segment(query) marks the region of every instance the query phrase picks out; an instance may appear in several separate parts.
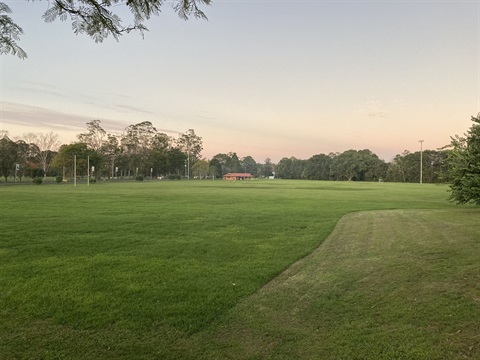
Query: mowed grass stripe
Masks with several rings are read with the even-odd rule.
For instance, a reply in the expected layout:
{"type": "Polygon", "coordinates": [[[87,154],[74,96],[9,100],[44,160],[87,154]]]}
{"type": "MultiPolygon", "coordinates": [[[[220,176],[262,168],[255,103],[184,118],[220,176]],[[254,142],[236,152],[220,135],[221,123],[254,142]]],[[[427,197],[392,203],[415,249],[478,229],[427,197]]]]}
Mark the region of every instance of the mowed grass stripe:
{"type": "Polygon", "coordinates": [[[250,359],[480,359],[480,268],[478,262],[480,251],[480,224],[477,210],[458,210],[401,210],[351,213],[343,217],[327,240],[309,256],[297,262],[253,295],[236,306],[215,330],[199,338],[197,346],[208,343],[203,352],[205,358],[250,359]]]}

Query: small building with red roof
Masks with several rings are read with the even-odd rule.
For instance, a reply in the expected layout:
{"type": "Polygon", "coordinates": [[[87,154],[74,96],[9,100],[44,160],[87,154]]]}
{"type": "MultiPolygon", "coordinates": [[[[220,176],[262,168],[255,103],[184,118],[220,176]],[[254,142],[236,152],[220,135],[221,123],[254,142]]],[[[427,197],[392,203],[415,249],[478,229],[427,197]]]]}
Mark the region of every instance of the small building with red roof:
{"type": "Polygon", "coordinates": [[[254,176],[252,174],[248,173],[229,173],[224,175],[223,174],[223,179],[226,180],[249,180],[254,178],[254,176]]]}

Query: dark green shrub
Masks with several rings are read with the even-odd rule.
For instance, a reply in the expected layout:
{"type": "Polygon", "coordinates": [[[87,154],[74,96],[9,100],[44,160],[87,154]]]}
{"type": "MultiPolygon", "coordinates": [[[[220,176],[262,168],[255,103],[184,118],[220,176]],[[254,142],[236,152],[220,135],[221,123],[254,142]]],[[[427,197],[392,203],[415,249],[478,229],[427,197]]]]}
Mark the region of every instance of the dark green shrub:
{"type": "Polygon", "coordinates": [[[90,178],[89,182],[90,180],[90,183],[96,183],[96,178],[90,178]]]}
{"type": "Polygon", "coordinates": [[[43,177],[44,174],[43,169],[39,168],[34,168],[36,169],[33,169],[31,173],[34,179],[35,178],[39,178],[43,177]]]}
{"type": "Polygon", "coordinates": [[[36,177],[33,179],[33,183],[39,185],[43,183],[43,179],[40,177],[36,177]]]}
{"type": "Polygon", "coordinates": [[[145,178],[141,175],[139,175],[134,179],[137,181],[143,181],[144,179],[145,178]]]}
{"type": "Polygon", "coordinates": [[[62,176],[58,176],[55,178],[56,182],[57,183],[61,183],[63,181],[63,177],[62,176]]]}

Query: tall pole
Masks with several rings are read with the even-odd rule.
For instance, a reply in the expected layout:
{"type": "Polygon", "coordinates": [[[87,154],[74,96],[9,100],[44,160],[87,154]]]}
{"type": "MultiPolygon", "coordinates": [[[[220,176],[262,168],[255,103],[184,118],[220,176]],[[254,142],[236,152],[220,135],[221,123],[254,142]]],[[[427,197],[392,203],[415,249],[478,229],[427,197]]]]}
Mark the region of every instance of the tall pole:
{"type": "Polygon", "coordinates": [[[187,178],[189,181],[190,177],[190,150],[188,147],[188,156],[187,160],[188,168],[188,176],[187,178]]]}
{"type": "Polygon", "coordinates": [[[90,169],[89,160],[89,156],[87,156],[87,186],[89,186],[90,180],[90,169]]]}
{"type": "Polygon", "coordinates": [[[421,149],[420,156],[420,184],[424,183],[423,182],[423,141],[425,140],[419,140],[421,149]]]}
{"type": "Polygon", "coordinates": [[[74,155],[74,187],[76,187],[76,155],[74,155]]]}

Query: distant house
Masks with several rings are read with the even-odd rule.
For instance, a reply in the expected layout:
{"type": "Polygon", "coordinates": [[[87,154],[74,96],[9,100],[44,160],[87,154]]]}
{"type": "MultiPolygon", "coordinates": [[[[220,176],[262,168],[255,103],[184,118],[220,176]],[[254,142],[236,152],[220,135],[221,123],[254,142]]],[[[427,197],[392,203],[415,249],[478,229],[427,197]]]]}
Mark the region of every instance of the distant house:
{"type": "Polygon", "coordinates": [[[224,175],[223,174],[223,179],[226,180],[249,180],[255,177],[252,174],[248,173],[229,173],[224,175]]]}

